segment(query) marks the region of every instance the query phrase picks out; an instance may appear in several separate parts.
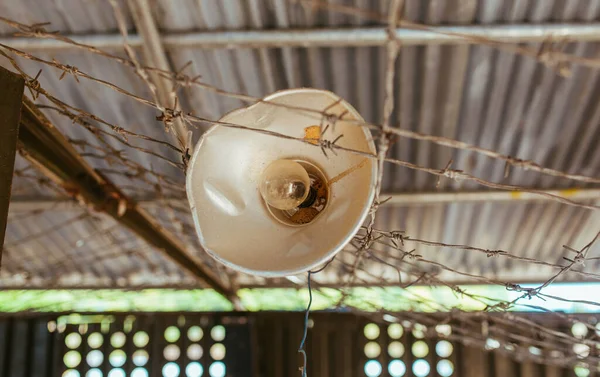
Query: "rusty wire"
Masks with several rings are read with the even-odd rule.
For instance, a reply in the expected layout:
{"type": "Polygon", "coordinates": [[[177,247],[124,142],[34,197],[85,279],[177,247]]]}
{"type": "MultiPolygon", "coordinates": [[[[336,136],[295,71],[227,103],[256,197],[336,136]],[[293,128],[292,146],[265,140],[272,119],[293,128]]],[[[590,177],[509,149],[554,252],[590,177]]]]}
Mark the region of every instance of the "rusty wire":
{"type": "MultiPolygon", "coordinates": [[[[198,76],[192,78],[182,73],[189,63],[176,73],[166,71],[151,67],[142,66],[137,60],[124,59],[91,46],[79,43],[53,32],[49,32],[38,25],[29,26],[15,21],[0,17],[0,21],[21,30],[18,34],[41,38],[51,38],[111,59],[131,67],[135,67],[135,72],[151,89],[155,87],[149,80],[148,75],[141,73],[145,71],[156,73],[160,76],[172,80],[174,84],[173,91],[180,87],[189,87],[194,86],[211,91],[224,96],[254,103],[266,103],[272,106],[277,106],[309,113],[314,113],[319,119],[336,120],[338,116],[322,111],[318,111],[297,106],[282,104],[243,94],[227,91],[201,82],[198,76]]],[[[508,167],[512,166],[548,175],[590,183],[600,183],[600,178],[590,177],[578,174],[572,174],[544,167],[533,161],[520,159],[453,139],[434,135],[428,135],[396,127],[390,127],[387,132],[401,137],[430,142],[451,148],[472,151],[488,157],[504,161],[508,167]]],[[[50,65],[76,77],[84,77],[107,86],[142,103],[153,107],[163,112],[160,116],[161,120],[172,120],[176,118],[181,118],[185,121],[198,122],[204,121],[213,124],[210,120],[196,119],[186,119],[186,115],[179,110],[164,107],[158,104],[135,95],[111,83],[90,76],[74,67],[56,62],[49,62],[35,57],[25,52],[0,44],[0,46],[10,50],[20,56],[50,65]]],[[[537,51],[533,55],[529,48],[510,48],[514,45],[481,37],[465,36],[458,33],[449,33],[455,36],[466,39],[470,39],[479,44],[486,44],[496,48],[509,48],[509,52],[533,57],[541,63],[554,60],[579,62],[581,58],[571,55],[561,54],[551,49],[546,49],[542,59],[537,51]]],[[[387,17],[375,12],[361,10],[356,8],[327,3],[315,2],[311,0],[307,2],[319,8],[325,8],[338,12],[349,12],[366,18],[386,21],[387,17]]],[[[381,130],[382,126],[356,120],[345,120],[346,122],[367,127],[373,130],[381,130]]],[[[399,21],[400,26],[407,26],[444,34],[427,26],[399,21]]],[[[35,78],[30,78],[35,86],[40,84],[35,78]]],[[[599,63],[590,66],[594,68],[600,68],[599,63]]],[[[130,51],[130,58],[136,56],[130,51]]],[[[123,27],[119,26],[123,34],[123,27]]],[[[170,128],[170,123],[165,125],[170,128]]]]}
{"type": "MultiPolygon", "coordinates": [[[[537,322],[516,314],[500,311],[485,311],[473,313],[464,312],[457,308],[448,308],[430,299],[411,292],[406,292],[411,296],[411,300],[430,307],[435,314],[404,312],[397,313],[388,311],[382,308],[380,304],[361,297],[361,303],[369,306],[372,310],[357,309],[351,305],[344,307],[359,315],[368,317],[378,322],[386,321],[390,323],[390,318],[394,318],[394,323],[409,319],[413,324],[418,325],[434,326],[441,323],[452,323],[452,336],[445,335],[441,336],[464,344],[488,349],[486,342],[491,339],[498,341],[500,345],[496,351],[501,352],[510,357],[517,358],[521,361],[528,360],[544,364],[566,367],[575,365],[581,360],[580,356],[573,353],[572,347],[576,344],[585,344],[593,348],[599,342],[595,339],[581,339],[562,331],[546,327],[537,322]],[[548,352],[544,355],[538,356],[529,352],[517,353],[519,345],[541,347],[548,352]],[[565,356],[571,354],[571,358],[558,358],[549,356],[549,352],[560,352],[565,356]]],[[[575,317],[556,313],[552,313],[561,317],[568,323],[581,323],[575,317]]],[[[479,301],[483,299],[497,301],[497,299],[477,297],[461,290],[460,295],[467,295],[479,301]]],[[[586,362],[592,363],[598,360],[596,356],[585,358],[586,362]]],[[[428,332],[424,337],[440,337],[439,334],[428,332]]],[[[347,300],[353,296],[351,292],[343,297],[347,300]]],[[[486,306],[500,308],[502,303],[486,306]]],[[[396,296],[390,295],[389,300],[398,300],[396,296]]],[[[327,297],[327,292],[319,289],[320,293],[327,297]]],[[[587,325],[593,331],[594,327],[587,325]]]]}
{"type": "MultiPolygon", "coordinates": [[[[457,285],[449,285],[431,273],[425,273],[425,276],[420,276],[424,273],[414,273],[405,270],[401,270],[399,266],[408,266],[420,269],[418,262],[428,265],[434,266],[442,270],[468,278],[484,284],[505,286],[507,290],[511,291],[522,292],[522,296],[510,303],[506,302],[509,306],[514,306],[519,300],[527,298],[532,298],[538,295],[542,290],[564,274],[570,271],[575,264],[581,264],[585,259],[584,257],[578,258],[573,258],[579,262],[572,262],[564,266],[552,264],[553,267],[561,270],[537,288],[524,288],[517,284],[513,283],[508,283],[495,279],[479,275],[464,272],[447,266],[414,253],[412,250],[407,252],[400,247],[395,247],[391,242],[387,243],[376,239],[374,243],[383,245],[394,250],[394,254],[388,252],[371,249],[369,251],[371,255],[377,257],[377,253],[390,257],[395,261],[396,265],[391,265],[392,268],[412,275],[420,279],[425,278],[430,282],[447,286],[457,292],[464,294],[464,291],[457,285]]],[[[597,239],[599,235],[597,234],[595,238],[583,248],[576,253],[582,256],[597,239]]],[[[554,297],[552,298],[564,302],[572,302],[568,298],[554,297]]],[[[382,280],[369,273],[370,277],[376,278],[378,282],[382,280]]],[[[590,305],[600,306],[600,303],[595,303],[589,302],[590,305]]],[[[591,276],[598,278],[600,275],[591,273],[591,276]]],[[[440,244],[438,245],[446,247],[451,245],[440,244]]],[[[357,241],[360,241],[362,237],[356,237],[357,241]]]]}
{"type": "MultiPolygon", "coordinates": [[[[598,210],[599,206],[579,203],[566,198],[539,190],[512,185],[492,182],[472,175],[461,170],[450,168],[450,163],[443,169],[430,168],[397,159],[386,158],[382,161],[396,165],[423,172],[440,177],[444,177],[455,180],[471,181],[485,187],[503,190],[527,192],[547,197],[561,203],[583,208],[598,210]]],[[[190,125],[194,127],[198,124],[206,123],[230,128],[255,132],[288,140],[294,140],[311,146],[333,151],[342,151],[377,160],[378,155],[340,146],[330,140],[322,139],[316,146],[314,141],[282,134],[273,131],[220,121],[216,121],[196,116],[171,109],[165,109],[170,117],[180,117],[190,125]]],[[[30,58],[35,61],[40,62],[102,84],[132,98],[137,101],[159,110],[163,108],[150,100],[145,99],[104,80],[98,79],[71,67],[55,61],[49,61],[35,57],[27,53],[0,44],[0,46],[22,57],[30,58]]],[[[78,123],[85,122],[80,118],[84,116],[91,117],[96,121],[100,118],[80,110],[80,115],[75,115],[67,110],[62,110],[78,123]]],[[[53,102],[60,103],[61,107],[66,107],[64,103],[40,88],[36,83],[38,92],[53,102]]],[[[186,155],[183,154],[181,163],[165,160],[175,166],[183,168],[186,162],[186,155]]],[[[9,60],[13,66],[18,66],[15,60],[0,50],[1,54],[9,60]]],[[[155,153],[139,147],[133,148],[149,154],[155,155],[155,153]]],[[[34,86],[30,83],[31,77],[22,73],[28,79],[26,85],[31,88],[34,86]]],[[[600,181],[600,179],[587,177],[588,181],[600,181]]],[[[119,131],[124,128],[118,127],[119,131]]],[[[572,176],[567,178],[574,179],[572,176]]]]}

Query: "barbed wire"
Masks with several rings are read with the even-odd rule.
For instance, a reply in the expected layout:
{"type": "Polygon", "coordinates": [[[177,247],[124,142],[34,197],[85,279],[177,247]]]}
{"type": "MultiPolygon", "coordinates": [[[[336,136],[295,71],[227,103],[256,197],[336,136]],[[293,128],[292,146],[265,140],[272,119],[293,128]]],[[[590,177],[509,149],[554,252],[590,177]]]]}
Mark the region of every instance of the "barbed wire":
{"type": "MultiPolygon", "coordinates": [[[[360,316],[368,317],[377,322],[389,322],[392,317],[395,323],[407,318],[415,325],[433,326],[444,323],[452,324],[452,335],[427,332],[423,335],[416,337],[441,337],[456,341],[468,346],[476,346],[490,350],[488,341],[492,340],[499,343],[493,349],[510,357],[520,359],[520,361],[529,360],[539,363],[564,367],[573,367],[583,360],[592,364],[598,357],[582,357],[573,351],[573,346],[583,344],[593,349],[599,342],[594,339],[583,339],[572,336],[566,331],[559,331],[554,328],[545,327],[538,322],[532,321],[517,314],[498,312],[491,313],[485,312],[468,313],[456,308],[445,308],[436,302],[418,295],[412,294],[411,301],[433,305],[431,309],[437,313],[414,313],[410,311],[395,312],[384,309],[378,302],[374,302],[364,297],[360,297],[361,306],[357,307],[347,303],[344,308],[360,316]],[[536,355],[526,350],[530,346],[542,347],[547,353],[554,352],[554,355],[536,355]],[[524,344],[525,353],[518,353],[519,344],[524,344]],[[563,353],[559,361],[556,356],[556,352],[563,353]],[[365,311],[365,305],[371,308],[365,311]],[[570,359],[564,356],[571,354],[570,359]]],[[[398,300],[398,296],[390,295],[388,300],[398,300]]],[[[347,293],[345,299],[352,298],[353,294],[347,293]]],[[[326,291],[319,290],[320,294],[328,296],[326,291]]],[[[571,318],[573,323],[584,323],[571,318]]]]}
{"type": "MultiPolygon", "coordinates": [[[[530,264],[540,265],[554,268],[563,269],[565,266],[533,258],[523,257],[507,251],[498,249],[487,249],[469,245],[465,245],[449,244],[435,241],[431,241],[417,238],[413,238],[400,231],[383,231],[373,228],[373,232],[388,239],[390,243],[377,242],[398,250],[402,250],[401,247],[406,243],[412,243],[443,248],[455,249],[459,249],[467,251],[474,251],[484,254],[489,258],[491,257],[506,258],[524,262],[530,264]]],[[[600,274],[577,270],[570,268],[565,272],[570,272],[578,274],[585,277],[596,279],[600,279],[600,274]]],[[[420,260],[422,256],[408,252],[403,251],[405,256],[409,256],[412,259],[420,260]]],[[[569,246],[563,245],[563,249],[571,249],[569,246]]],[[[591,260],[587,258],[585,260],[591,260]]]]}
{"type": "MultiPolygon", "coordinates": [[[[459,288],[460,294],[482,302],[488,307],[492,307],[496,309],[493,313],[488,310],[472,313],[466,312],[456,307],[449,307],[413,292],[407,291],[411,301],[425,305],[438,314],[437,319],[427,322],[428,314],[422,312],[412,315],[410,311],[404,311],[397,313],[386,309],[379,303],[372,302],[364,296],[357,297],[361,303],[360,307],[354,307],[348,303],[352,298],[354,294],[350,292],[343,295],[346,309],[350,308],[354,312],[363,316],[375,316],[380,322],[382,314],[394,317],[408,317],[421,324],[458,323],[453,329],[461,335],[448,338],[469,345],[473,344],[471,340],[479,339],[481,348],[489,349],[487,342],[491,339],[499,342],[498,348],[502,346],[512,346],[512,350],[505,353],[510,357],[515,358],[522,357],[543,364],[574,367],[583,359],[592,364],[597,361],[597,357],[582,356],[574,352],[573,347],[582,344],[593,349],[600,344],[597,339],[582,339],[572,336],[567,332],[558,331],[554,328],[550,328],[513,313],[505,312],[506,309],[514,304],[470,294],[459,288]],[[560,352],[564,355],[571,354],[571,357],[557,362],[555,357],[543,357],[534,355],[529,352],[518,356],[514,353],[516,344],[524,344],[528,346],[544,347],[547,351],[560,352]],[[482,299],[498,302],[492,306],[482,299]],[[500,323],[503,327],[498,326],[492,327],[488,323],[500,323]],[[480,329],[484,323],[488,329],[484,333],[480,329]],[[440,321],[439,316],[447,316],[446,320],[440,321]],[[365,304],[372,308],[365,312],[365,304]],[[471,327],[464,328],[465,323],[471,327]],[[376,316],[370,312],[377,312],[376,316]]],[[[547,312],[572,324],[583,324],[594,333],[594,327],[571,316],[553,312],[547,312]]],[[[387,300],[394,301],[400,299],[391,293],[387,300]]],[[[350,264],[345,265],[350,268],[350,264]]]]}
{"type": "MultiPolygon", "coordinates": [[[[509,333],[510,337],[517,340],[522,340],[531,341],[531,339],[518,335],[524,330],[529,332],[531,328],[535,328],[544,333],[548,332],[561,338],[561,342],[567,341],[577,342],[581,342],[581,340],[564,333],[551,329],[547,329],[534,322],[524,319],[513,314],[505,313],[506,317],[508,318],[506,323],[511,329],[515,329],[515,333],[509,333]],[[515,325],[515,317],[519,319],[515,325]],[[526,327],[521,328],[520,324],[526,327]]],[[[492,308],[505,310],[515,305],[515,302],[504,302],[498,299],[473,295],[458,287],[454,287],[450,287],[460,293],[486,305],[486,312],[480,312],[476,315],[481,316],[492,308]],[[490,306],[489,301],[497,303],[490,306]]],[[[463,312],[456,308],[444,307],[444,305],[409,291],[407,291],[408,294],[416,297],[411,297],[411,301],[432,305],[430,308],[436,311],[444,310],[451,313],[453,319],[460,318],[464,314],[466,318],[472,316],[472,313],[463,312]],[[460,317],[457,313],[460,313],[460,317]]],[[[561,318],[571,319],[570,322],[577,323],[575,320],[559,313],[552,313],[561,318]]],[[[555,342],[547,343],[553,350],[557,349],[555,342]]],[[[374,309],[379,312],[383,309],[380,305],[375,305],[374,309]]],[[[418,314],[419,321],[423,322],[422,318],[423,314],[418,314]]],[[[594,326],[587,325],[587,327],[594,331],[594,326]]],[[[350,268],[351,264],[347,264],[337,261],[350,268]]],[[[343,299],[347,300],[350,295],[344,295],[343,299]]],[[[371,275],[367,270],[363,270],[367,275],[371,275]]],[[[486,322],[489,316],[485,315],[486,320],[486,322]]],[[[591,344],[597,344],[597,342],[591,342],[591,344]]],[[[436,280],[434,276],[432,280],[436,280]]]]}
{"type": "MultiPolygon", "coordinates": [[[[173,92],[180,87],[198,87],[202,89],[209,90],[217,94],[254,103],[262,103],[313,114],[318,118],[334,122],[338,119],[338,115],[294,105],[284,104],[245,94],[227,91],[199,81],[200,76],[190,77],[180,72],[175,73],[152,67],[142,66],[134,61],[110,54],[92,46],[76,42],[55,32],[49,32],[38,25],[29,26],[0,16],[0,21],[21,30],[20,35],[27,34],[26,30],[33,29],[28,36],[39,38],[51,38],[114,60],[130,67],[137,67],[136,71],[139,77],[140,71],[147,71],[156,73],[160,76],[174,81],[173,92]]],[[[577,174],[570,174],[542,166],[530,160],[526,160],[502,154],[492,150],[475,146],[468,143],[441,136],[429,135],[392,126],[385,131],[391,134],[412,139],[431,142],[442,146],[475,152],[488,157],[504,161],[508,173],[508,167],[516,167],[553,176],[590,183],[600,183],[600,178],[590,177],[577,174]]],[[[161,119],[186,118],[180,110],[166,108],[129,93],[119,88],[108,85],[113,89],[138,101],[162,111],[161,119]]],[[[488,38],[468,36],[457,33],[450,33],[464,39],[474,39],[479,43],[490,43],[492,47],[503,46],[513,46],[504,42],[492,40],[488,38]]],[[[315,4],[319,7],[325,7],[335,11],[345,11],[349,8],[354,9],[358,14],[374,16],[372,12],[364,12],[352,7],[339,6],[334,4],[314,3],[310,0],[311,4],[315,4]]],[[[352,120],[344,119],[348,123],[366,127],[374,130],[381,131],[381,126],[358,120],[352,120]]],[[[79,70],[74,67],[66,65],[54,67],[64,70],[63,72],[78,76],[79,70]]],[[[412,26],[435,33],[446,34],[434,28],[413,23],[408,23],[412,26]]],[[[513,53],[528,55],[529,50],[517,48],[513,53]]],[[[27,58],[31,55],[13,48],[11,51],[27,58]]],[[[147,75],[142,75],[143,79],[146,84],[153,88],[153,83],[148,83],[147,75]]],[[[569,55],[562,56],[566,58],[574,59],[578,57],[569,55]]],[[[37,78],[31,78],[33,84],[38,84],[37,78]]],[[[405,26],[406,21],[399,21],[400,26],[405,26]]],[[[91,77],[87,75],[83,77],[96,81],[91,77]]],[[[381,15],[377,14],[377,19],[382,20],[381,15]]],[[[189,66],[189,61],[181,70],[189,66]]],[[[106,85],[111,83],[97,81],[106,85]]]]}
{"type": "MultiPolygon", "coordinates": [[[[475,176],[460,170],[450,168],[451,160],[444,169],[429,168],[401,160],[385,157],[383,161],[396,165],[423,172],[440,177],[444,177],[455,180],[471,181],[485,187],[503,190],[526,192],[546,197],[561,203],[583,208],[598,210],[600,206],[578,203],[566,198],[540,190],[513,185],[491,182],[475,176]]],[[[199,124],[211,124],[236,129],[250,131],[283,139],[292,140],[325,150],[342,151],[377,160],[377,155],[362,151],[340,146],[330,140],[322,139],[315,145],[315,141],[291,136],[268,130],[255,128],[233,123],[212,120],[196,116],[171,109],[165,109],[173,117],[181,117],[185,122],[193,127],[199,124]]],[[[20,56],[64,70],[107,86],[140,102],[159,110],[163,108],[151,101],[133,94],[111,83],[93,77],[69,66],[54,61],[50,62],[1,44],[0,46],[20,56]]],[[[66,105],[43,90],[36,84],[37,91],[53,102],[66,105]]],[[[187,154],[182,156],[182,163],[177,163],[167,160],[172,165],[184,168],[187,154]]],[[[17,65],[16,61],[0,50],[0,54],[8,58],[13,66],[17,65]]],[[[157,154],[135,146],[135,149],[153,155],[157,154]]],[[[72,118],[78,123],[82,122],[80,117],[73,115],[72,118]]],[[[33,87],[28,78],[26,85],[31,88],[33,87]]],[[[95,117],[80,110],[85,116],[95,117]]]]}
{"type": "MultiPolygon", "coordinates": [[[[373,241],[399,252],[402,256],[398,257],[389,253],[384,254],[398,262],[410,266],[418,267],[415,264],[405,259],[408,255],[408,259],[431,265],[446,271],[487,284],[505,286],[508,291],[522,292],[524,294],[510,304],[515,304],[519,300],[523,298],[532,298],[538,295],[542,289],[554,282],[557,278],[571,270],[574,265],[583,263],[586,259],[583,255],[599,237],[599,232],[594,239],[583,248],[577,252],[578,256],[566,266],[554,265],[561,270],[538,287],[534,288],[525,288],[518,284],[503,282],[499,280],[461,271],[447,266],[441,263],[427,259],[413,252],[407,252],[399,247],[395,247],[392,243],[388,243],[377,240],[373,241]]],[[[558,297],[553,297],[560,301],[568,302],[570,300],[558,297]]],[[[600,303],[589,302],[590,305],[600,306],[600,303]]],[[[380,252],[373,249],[369,251],[374,254],[380,252]]],[[[358,241],[363,237],[357,237],[358,241]]],[[[431,279],[437,280],[432,277],[431,279]]]]}

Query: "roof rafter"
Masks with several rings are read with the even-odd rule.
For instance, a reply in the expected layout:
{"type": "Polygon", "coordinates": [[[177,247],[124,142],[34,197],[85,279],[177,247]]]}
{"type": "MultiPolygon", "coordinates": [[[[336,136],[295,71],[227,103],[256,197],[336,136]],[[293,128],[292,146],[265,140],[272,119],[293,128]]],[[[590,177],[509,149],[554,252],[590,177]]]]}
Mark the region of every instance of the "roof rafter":
{"type": "Polygon", "coordinates": [[[239,302],[233,289],[227,286],[211,271],[188,254],[184,245],[174,236],[161,226],[143,209],[133,200],[124,195],[111,181],[97,172],[84,160],[70,143],[58,130],[37,108],[32,102],[24,98],[19,136],[19,148],[24,157],[55,183],[65,188],[80,201],[111,217],[149,244],[162,252],[184,270],[203,281],[210,287],[222,294],[234,303],[239,302]]]}

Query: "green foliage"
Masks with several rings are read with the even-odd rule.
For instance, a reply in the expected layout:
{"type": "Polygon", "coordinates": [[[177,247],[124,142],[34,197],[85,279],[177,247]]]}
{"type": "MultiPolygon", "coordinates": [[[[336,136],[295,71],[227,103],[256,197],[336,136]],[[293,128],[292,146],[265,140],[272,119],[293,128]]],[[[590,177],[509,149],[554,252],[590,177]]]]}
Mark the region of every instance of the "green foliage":
{"type": "MultiPolygon", "coordinates": [[[[221,295],[212,290],[147,289],[136,291],[108,289],[98,290],[10,290],[0,291],[0,312],[22,312],[27,311],[50,312],[173,312],[188,311],[192,312],[225,311],[233,310],[232,304],[221,295]]],[[[521,296],[521,292],[507,291],[504,286],[481,285],[459,287],[454,290],[445,286],[412,286],[408,288],[397,287],[351,288],[343,291],[329,288],[313,290],[312,310],[344,310],[343,306],[368,311],[384,310],[389,311],[444,312],[455,308],[466,311],[481,311],[500,302],[510,302],[521,296]],[[343,297],[344,305],[340,308],[343,297]]],[[[304,311],[309,299],[308,289],[274,288],[263,288],[259,289],[242,289],[238,293],[245,308],[249,311],[304,311]]],[[[599,307],[579,302],[534,299],[521,299],[519,305],[508,307],[514,311],[559,310],[572,313],[582,313],[597,312],[599,307]]],[[[557,283],[544,289],[546,293],[564,297],[566,292],[577,292],[584,299],[593,299],[600,294],[600,284],[594,283],[579,284],[557,283]]]]}

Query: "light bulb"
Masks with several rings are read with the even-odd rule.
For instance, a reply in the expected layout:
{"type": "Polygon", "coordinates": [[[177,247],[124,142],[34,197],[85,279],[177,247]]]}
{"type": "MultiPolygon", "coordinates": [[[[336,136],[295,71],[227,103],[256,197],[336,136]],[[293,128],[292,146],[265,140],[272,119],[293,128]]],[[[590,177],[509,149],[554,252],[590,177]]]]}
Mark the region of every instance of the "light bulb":
{"type": "Polygon", "coordinates": [[[308,195],[310,190],[310,179],[308,173],[300,163],[290,160],[277,160],[269,165],[262,173],[259,189],[262,196],[266,203],[272,207],[282,210],[291,210],[297,207],[304,202],[308,195]]]}

